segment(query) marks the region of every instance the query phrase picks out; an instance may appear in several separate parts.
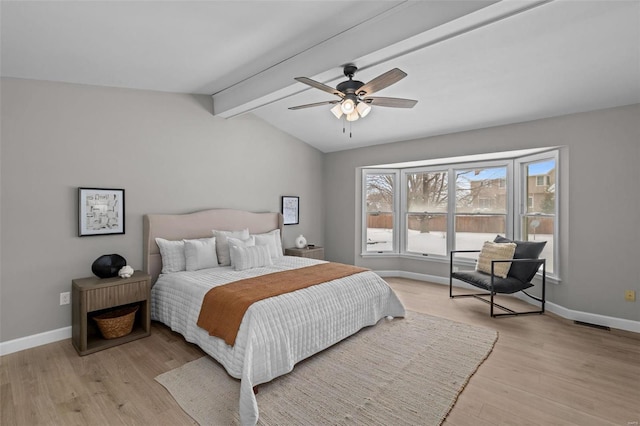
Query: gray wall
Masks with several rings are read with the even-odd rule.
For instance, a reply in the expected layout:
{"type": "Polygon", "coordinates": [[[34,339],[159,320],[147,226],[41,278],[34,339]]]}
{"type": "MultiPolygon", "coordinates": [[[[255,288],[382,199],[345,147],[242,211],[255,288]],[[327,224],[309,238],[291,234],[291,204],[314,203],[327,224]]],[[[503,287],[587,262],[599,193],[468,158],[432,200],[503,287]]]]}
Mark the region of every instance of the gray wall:
{"type": "Polygon", "coordinates": [[[255,211],[278,211],[281,194],[301,196],[301,225],[285,227],[285,245],[290,246],[301,232],[312,242],[325,245],[327,259],[367,266],[379,270],[397,270],[446,276],[446,265],[399,258],[364,260],[360,256],[359,166],[547,146],[565,145],[561,162],[564,185],[561,245],[562,284],[551,285],[549,300],[571,309],[640,321],[640,304],[623,301],[624,289],[640,290],[640,269],[636,268],[640,251],[640,123],[639,105],[340,152],[325,155],[251,115],[225,120],[212,117],[209,97],[117,89],[3,78],[0,87],[1,111],[0,342],[70,326],[70,306],[59,306],[59,292],[69,291],[71,279],[91,275],[90,264],[103,253],[121,253],[134,268],[142,268],[142,215],[146,213],[177,213],[224,206],[255,211]],[[76,188],[80,186],[126,188],[126,235],[77,237],[76,188]],[[607,227],[594,226],[594,218],[606,217],[607,227]]]}
{"type": "Polygon", "coordinates": [[[68,326],[72,323],[70,306],[59,306],[59,292],[70,291],[72,278],[91,276],[91,264],[100,254],[121,253],[135,269],[142,268],[142,215],[146,213],[177,213],[223,207],[259,211],[280,211],[280,195],[299,195],[301,205],[300,225],[284,227],[285,245],[292,246],[296,236],[302,233],[312,242],[323,245],[322,153],[251,115],[229,120],[212,117],[210,97],[127,90],[4,78],[1,82],[1,230],[0,342],[68,326]],[[124,188],[126,197],[126,235],[77,237],[77,190],[78,186],[124,188]]]}
{"type": "Polygon", "coordinates": [[[356,169],[362,166],[530,148],[561,146],[561,179],[562,201],[560,215],[562,231],[560,236],[562,283],[549,285],[548,300],[569,309],[632,320],[640,320],[640,302],[631,303],[624,300],[624,291],[628,289],[640,290],[640,189],[640,105],[623,107],[490,128],[327,154],[324,163],[325,195],[325,245],[327,257],[331,260],[360,265],[377,270],[398,270],[447,277],[448,264],[402,258],[364,259],[360,255],[361,228],[359,174],[356,169]]]}

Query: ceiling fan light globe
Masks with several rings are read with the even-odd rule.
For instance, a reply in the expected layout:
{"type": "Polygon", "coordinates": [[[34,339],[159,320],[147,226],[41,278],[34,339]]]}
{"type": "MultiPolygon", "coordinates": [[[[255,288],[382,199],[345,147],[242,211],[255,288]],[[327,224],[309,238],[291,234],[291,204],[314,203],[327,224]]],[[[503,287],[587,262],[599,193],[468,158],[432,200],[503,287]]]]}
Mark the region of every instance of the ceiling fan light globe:
{"type": "Polygon", "coordinates": [[[355,102],[351,99],[345,99],[341,104],[341,109],[344,114],[348,114],[352,113],[355,109],[355,102]]]}
{"type": "Polygon", "coordinates": [[[340,119],[343,114],[340,104],[337,104],[333,107],[332,107],[330,111],[333,113],[336,118],[340,119]]]}
{"type": "Polygon", "coordinates": [[[355,109],[354,111],[350,113],[346,116],[346,120],[351,122],[354,121],[358,120],[359,116],[358,112],[355,109]]]}
{"type": "Polygon", "coordinates": [[[360,117],[364,118],[365,117],[370,113],[371,109],[372,109],[370,105],[365,102],[359,102],[356,107],[357,112],[359,113],[360,117]]]}

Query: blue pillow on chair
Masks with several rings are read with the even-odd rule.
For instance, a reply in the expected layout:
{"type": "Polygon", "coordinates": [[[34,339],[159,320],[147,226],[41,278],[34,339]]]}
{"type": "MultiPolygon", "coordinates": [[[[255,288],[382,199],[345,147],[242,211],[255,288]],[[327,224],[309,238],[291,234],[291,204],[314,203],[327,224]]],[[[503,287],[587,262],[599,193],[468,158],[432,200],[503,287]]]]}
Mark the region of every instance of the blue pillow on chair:
{"type": "MultiPolygon", "coordinates": [[[[538,259],[547,242],[545,241],[539,242],[510,240],[499,235],[493,241],[497,243],[515,243],[516,245],[515,252],[513,258],[516,259],[538,259]]],[[[507,275],[526,283],[530,282],[536,274],[540,265],[535,263],[513,262],[507,275]]]]}

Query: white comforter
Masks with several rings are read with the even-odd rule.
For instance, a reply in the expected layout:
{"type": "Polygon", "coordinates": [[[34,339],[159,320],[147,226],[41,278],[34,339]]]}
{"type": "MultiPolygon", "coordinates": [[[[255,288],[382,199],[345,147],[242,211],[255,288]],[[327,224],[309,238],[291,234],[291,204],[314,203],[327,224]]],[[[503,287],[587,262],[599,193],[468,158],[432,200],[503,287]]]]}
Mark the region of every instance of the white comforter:
{"type": "Polygon", "coordinates": [[[225,267],[161,275],[152,289],[151,310],[152,319],[160,321],[184,336],[187,341],[198,344],[203,350],[222,364],[230,375],[241,380],[240,407],[240,417],[242,425],[255,425],[258,418],[258,408],[253,387],[292,371],[296,363],[330,346],[387,316],[404,317],[404,307],[390,288],[380,277],[370,271],[256,302],[246,312],[233,347],[229,346],[221,339],[211,336],[196,324],[204,295],[210,288],[240,279],[290,269],[313,265],[324,261],[286,256],[274,261],[274,266],[235,272],[231,267],[225,267]]]}

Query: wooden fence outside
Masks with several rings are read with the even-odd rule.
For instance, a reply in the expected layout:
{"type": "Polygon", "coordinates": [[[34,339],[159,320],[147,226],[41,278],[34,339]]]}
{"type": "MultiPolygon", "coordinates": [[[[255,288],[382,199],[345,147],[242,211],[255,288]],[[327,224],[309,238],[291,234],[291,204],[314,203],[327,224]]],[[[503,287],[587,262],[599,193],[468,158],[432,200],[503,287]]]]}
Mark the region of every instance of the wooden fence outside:
{"type": "MultiPolygon", "coordinates": [[[[504,233],[504,216],[469,215],[469,216],[456,216],[456,232],[491,233],[504,233]]],[[[437,216],[409,216],[409,229],[424,232],[446,232],[447,228],[447,223],[446,216],[435,215],[437,216]]],[[[367,228],[373,228],[389,229],[393,228],[393,217],[389,214],[382,214],[378,215],[368,215],[367,228]]],[[[554,224],[552,218],[544,217],[535,219],[541,223],[534,232],[540,234],[553,234],[554,224]]]]}

